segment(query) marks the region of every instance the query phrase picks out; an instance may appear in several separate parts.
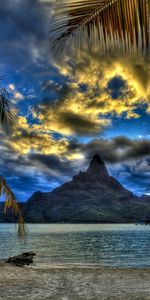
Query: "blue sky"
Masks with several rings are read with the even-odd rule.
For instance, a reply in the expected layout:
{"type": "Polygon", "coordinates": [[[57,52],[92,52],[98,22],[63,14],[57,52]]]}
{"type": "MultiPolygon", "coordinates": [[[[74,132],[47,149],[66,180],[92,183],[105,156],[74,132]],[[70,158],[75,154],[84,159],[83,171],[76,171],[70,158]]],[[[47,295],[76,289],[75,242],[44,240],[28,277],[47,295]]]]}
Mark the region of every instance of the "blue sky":
{"type": "Polygon", "coordinates": [[[0,38],[1,42],[0,53],[0,70],[5,79],[0,83],[9,90],[10,98],[17,108],[18,112],[18,122],[9,137],[0,132],[1,137],[0,148],[0,164],[1,174],[5,176],[20,201],[25,201],[36,191],[49,191],[65,181],[71,179],[72,175],[88,166],[90,160],[95,153],[99,153],[105,161],[111,174],[117,178],[123,184],[137,194],[149,193],[150,159],[150,134],[149,123],[150,119],[149,112],[150,92],[149,88],[150,74],[150,63],[141,57],[122,57],[116,54],[104,56],[86,53],[82,60],[68,58],[64,63],[55,61],[50,52],[48,40],[49,21],[51,17],[52,1],[24,0],[1,0],[0,5],[0,38]]]}

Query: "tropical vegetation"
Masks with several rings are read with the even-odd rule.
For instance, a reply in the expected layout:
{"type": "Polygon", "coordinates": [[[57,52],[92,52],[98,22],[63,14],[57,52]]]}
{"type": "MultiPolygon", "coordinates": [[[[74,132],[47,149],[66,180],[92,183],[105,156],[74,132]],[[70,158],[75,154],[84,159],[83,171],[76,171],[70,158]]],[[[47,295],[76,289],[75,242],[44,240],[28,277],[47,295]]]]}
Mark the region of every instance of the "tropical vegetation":
{"type": "MultiPolygon", "coordinates": [[[[18,236],[23,239],[26,235],[26,228],[19,205],[14,194],[9,186],[3,176],[0,176],[0,196],[4,196],[5,198],[5,205],[4,212],[6,213],[7,208],[8,209],[12,209],[12,213],[16,216],[18,223],[18,236]]],[[[8,134],[16,120],[16,110],[8,99],[8,94],[6,90],[2,88],[0,88],[0,121],[1,129],[8,134]]]]}
{"type": "Polygon", "coordinates": [[[145,56],[149,55],[150,51],[150,0],[65,0],[61,2],[56,1],[53,17],[51,18],[50,25],[50,47],[55,55],[62,55],[63,52],[67,54],[72,52],[74,53],[78,53],[82,50],[86,50],[87,49],[93,51],[96,49],[101,53],[108,53],[113,51],[117,51],[121,53],[139,53],[145,56]]]}

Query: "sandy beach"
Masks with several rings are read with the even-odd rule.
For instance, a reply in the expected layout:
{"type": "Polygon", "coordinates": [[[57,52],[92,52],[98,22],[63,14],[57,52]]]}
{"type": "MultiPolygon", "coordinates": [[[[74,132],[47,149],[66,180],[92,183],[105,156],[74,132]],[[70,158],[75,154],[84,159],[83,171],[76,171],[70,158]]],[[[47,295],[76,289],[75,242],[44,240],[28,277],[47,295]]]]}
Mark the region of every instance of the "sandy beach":
{"type": "Polygon", "coordinates": [[[124,269],[87,267],[83,268],[75,267],[68,267],[64,268],[55,266],[46,268],[44,267],[40,268],[36,266],[23,268],[15,267],[1,263],[0,266],[0,300],[7,300],[11,299],[20,300],[60,300],[58,299],[67,300],[93,300],[97,299],[104,300],[108,299],[121,300],[150,300],[150,269],[124,269]]]}

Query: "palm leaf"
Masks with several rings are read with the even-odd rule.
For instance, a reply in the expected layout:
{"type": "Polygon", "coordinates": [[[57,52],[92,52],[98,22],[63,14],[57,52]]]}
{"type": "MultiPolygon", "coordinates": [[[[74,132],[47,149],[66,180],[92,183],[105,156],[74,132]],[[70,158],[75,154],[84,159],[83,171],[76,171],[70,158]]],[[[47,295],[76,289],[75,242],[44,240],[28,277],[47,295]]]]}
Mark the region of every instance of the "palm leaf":
{"type": "Polygon", "coordinates": [[[22,215],[19,205],[15,197],[15,196],[8,185],[5,179],[1,176],[0,177],[0,190],[1,194],[5,195],[6,199],[5,203],[5,207],[4,211],[6,214],[7,209],[12,208],[12,211],[17,218],[18,220],[18,234],[19,238],[25,238],[27,234],[26,229],[25,223],[23,218],[22,215]]]}
{"type": "MultiPolygon", "coordinates": [[[[17,218],[18,220],[18,236],[23,239],[26,235],[26,230],[24,221],[20,210],[19,205],[16,200],[15,196],[8,185],[5,179],[1,176],[0,177],[0,196],[4,195],[6,197],[5,204],[4,212],[6,213],[6,210],[12,207],[12,211],[17,218]]],[[[16,111],[14,107],[8,99],[8,95],[7,91],[3,88],[0,88],[0,124],[3,129],[8,132],[14,124],[16,121],[16,111]]],[[[0,77],[1,81],[2,77],[0,77]]]]}
{"type": "Polygon", "coordinates": [[[150,51],[150,0],[65,0],[61,3],[60,0],[56,2],[53,16],[50,22],[50,46],[54,55],[60,55],[64,52],[68,54],[72,51],[77,51],[87,49],[91,50],[99,49],[100,53],[105,53],[116,50],[122,53],[140,53],[146,56],[150,51]]]}
{"type": "Polygon", "coordinates": [[[3,129],[7,132],[11,131],[10,130],[16,122],[17,119],[16,110],[14,106],[12,104],[8,99],[8,94],[5,89],[0,88],[0,124],[3,129]]]}

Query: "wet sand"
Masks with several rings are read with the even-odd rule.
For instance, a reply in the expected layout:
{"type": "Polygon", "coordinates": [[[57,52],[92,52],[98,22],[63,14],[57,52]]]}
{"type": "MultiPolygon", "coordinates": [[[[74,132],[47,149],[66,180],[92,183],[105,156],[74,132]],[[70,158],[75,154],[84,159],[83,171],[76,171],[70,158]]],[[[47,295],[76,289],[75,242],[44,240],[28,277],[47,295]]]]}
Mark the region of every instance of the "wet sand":
{"type": "Polygon", "coordinates": [[[0,300],[6,300],[10,299],[17,300],[88,300],[111,300],[109,299],[118,300],[150,300],[150,269],[126,269],[104,268],[95,268],[85,267],[87,268],[69,267],[64,268],[58,267],[49,267],[45,268],[33,267],[25,267],[23,268],[15,267],[1,263],[0,266],[0,300]]]}

